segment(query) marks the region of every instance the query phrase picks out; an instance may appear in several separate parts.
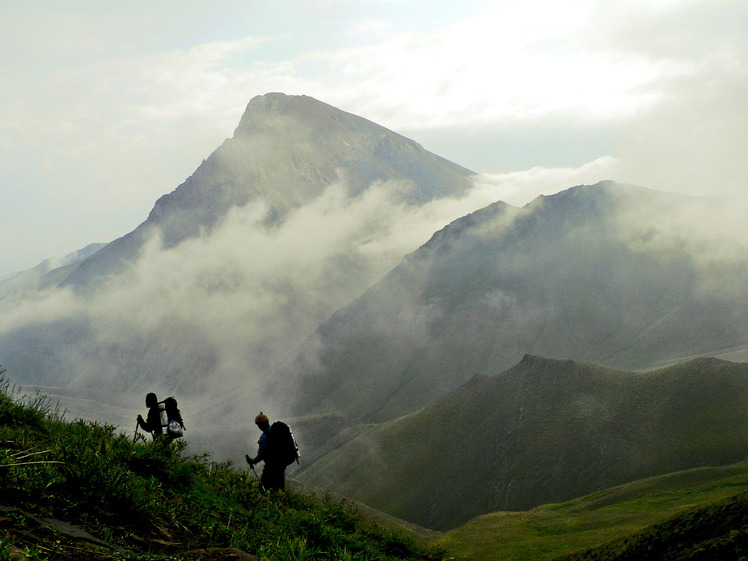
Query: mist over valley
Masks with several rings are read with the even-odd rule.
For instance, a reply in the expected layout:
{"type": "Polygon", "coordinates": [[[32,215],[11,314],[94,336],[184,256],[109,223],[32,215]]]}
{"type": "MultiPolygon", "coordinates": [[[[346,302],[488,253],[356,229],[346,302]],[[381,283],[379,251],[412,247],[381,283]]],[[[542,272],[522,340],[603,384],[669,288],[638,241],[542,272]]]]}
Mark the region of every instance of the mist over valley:
{"type": "Polygon", "coordinates": [[[252,420],[259,410],[290,421],[303,451],[298,479],[351,495],[413,522],[443,528],[494,509],[527,508],[650,475],[744,459],[748,446],[738,407],[747,398],[743,362],[748,356],[748,250],[742,201],[679,195],[608,180],[606,161],[573,173],[548,174],[532,187],[552,193],[516,205],[505,201],[522,181],[482,177],[381,126],[308,97],[274,93],[252,98],[233,136],[211,153],[185,182],[156,201],[151,213],[135,230],[105,245],[93,245],[59,264],[49,262],[0,281],[0,361],[12,382],[57,398],[70,415],[116,424],[130,432],[148,391],[179,398],[191,451],[209,450],[216,458],[240,461],[257,439],[252,420]],[[479,456],[482,443],[460,435],[475,423],[492,425],[490,467],[467,459],[479,456]],[[543,495],[527,473],[537,467],[551,483],[543,495]],[[407,497],[397,485],[416,478],[408,469],[427,474],[407,497]],[[580,456],[565,446],[574,432],[585,435],[580,456]],[[420,457],[388,456],[411,440],[420,457]],[[688,444],[674,450],[660,447],[674,432],[688,444]],[[380,482],[370,466],[406,475],[380,482]],[[476,475],[455,488],[458,467],[476,475]],[[435,448],[421,447],[424,429],[435,448]],[[528,354],[543,372],[527,369],[528,354]],[[656,379],[656,392],[644,383],[656,379]]]}

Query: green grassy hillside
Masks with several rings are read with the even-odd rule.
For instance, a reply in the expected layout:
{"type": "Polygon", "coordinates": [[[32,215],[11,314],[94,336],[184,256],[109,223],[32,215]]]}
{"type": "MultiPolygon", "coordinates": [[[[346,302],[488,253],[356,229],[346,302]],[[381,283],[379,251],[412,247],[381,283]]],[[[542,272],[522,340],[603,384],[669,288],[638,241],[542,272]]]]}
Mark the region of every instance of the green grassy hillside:
{"type": "Polygon", "coordinates": [[[748,364],[709,359],[700,359],[645,373],[612,370],[593,364],[528,356],[515,367],[497,376],[478,376],[443,399],[414,414],[370,428],[354,440],[327,455],[301,474],[301,479],[320,487],[330,489],[422,526],[442,530],[451,529],[479,515],[494,511],[524,510],[548,503],[561,502],[638,479],[703,466],[730,464],[748,458],[748,418],[744,412],[748,397],[748,364]]]}
{"type": "Polygon", "coordinates": [[[552,560],[569,554],[567,561],[612,561],[662,559],[663,550],[684,553],[673,560],[700,559],[698,552],[721,552],[720,561],[733,561],[746,539],[748,461],[727,467],[695,469],[627,484],[562,504],[545,505],[526,512],[501,512],[482,516],[455,530],[423,538],[392,519],[345,501],[292,490],[277,497],[261,492],[253,475],[236,471],[229,463],[215,464],[205,457],[183,458],[182,446],[118,434],[115,427],[80,421],[64,422],[43,395],[21,401],[0,376],[0,560],[126,560],[149,561],[250,559],[277,560],[459,560],[486,561],[552,560]]]}
{"type": "Polygon", "coordinates": [[[742,561],[748,560],[748,492],[684,513],[629,536],[604,545],[564,557],[558,561],[742,561]]]}
{"type": "Polygon", "coordinates": [[[29,399],[15,393],[0,373],[0,560],[16,559],[135,560],[259,559],[280,561],[324,559],[347,560],[382,560],[387,559],[436,560],[442,557],[417,542],[418,537],[393,522],[359,510],[351,503],[293,491],[270,496],[259,488],[254,474],[236,471],[229,463],[214,464],[206,457],[183,458],[183,445],[120,434],[111,426],[81,421],[67,422],[61,419],[47,398],[38,395],[29,399]]]}
{"type": "MultiPolygon", "coordinates": [[[[748,540],[748,461],[719,468],[701,468],[643,480],[606,490],[561,504],[546,505],[524,512],[499,512],[479,517],[459,528],[433,537],[432,542],[446,548],[459,557],[476,561],[542,561],[560,558],[570,561],[585,561],[662,560],[666,551],[706,549],[721,544],[725,547],[720,555],[700,559],[738,560],[740,555],[731,556],[725,553],[731,549],[737,551],[738,539],[748,540]]],[[[689,558],[673,556],[672,560],[689,558]]]]}

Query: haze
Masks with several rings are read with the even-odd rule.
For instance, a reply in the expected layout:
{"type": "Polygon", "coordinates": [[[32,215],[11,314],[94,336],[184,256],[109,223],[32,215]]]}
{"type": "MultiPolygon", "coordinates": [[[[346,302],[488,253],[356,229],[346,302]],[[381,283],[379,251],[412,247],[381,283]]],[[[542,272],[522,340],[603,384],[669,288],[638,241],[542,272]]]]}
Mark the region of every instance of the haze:
{"type": "Polygon", "coordinates": [[[177,2],[110,4],[91,2],[3,2],[0,143],[1,276],[97,242],[107,242],[130,231],[144,220],[157,197],[176,188],[232,132],[248,100],[269,90],[308,95],[374,121],[420,142],[429,150],[489,177],[494,197],[519,205],[539,194],[566,188],[577,170],[596,170],[585,182],[610,179],[686,193],[735,195],[744,192],[746,172],[746,117],[748,5],[740,1],[643,0],[619,5],[600,0],[506,2],[338,1],[306,2],[177,2]]]}

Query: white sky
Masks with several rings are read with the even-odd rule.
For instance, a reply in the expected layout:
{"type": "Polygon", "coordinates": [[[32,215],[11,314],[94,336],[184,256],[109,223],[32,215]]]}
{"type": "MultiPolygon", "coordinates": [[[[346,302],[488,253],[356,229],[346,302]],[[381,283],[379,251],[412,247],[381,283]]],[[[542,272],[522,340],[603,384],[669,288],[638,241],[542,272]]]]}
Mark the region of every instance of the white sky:
{"type": "Polygon", "coordinates": [[[0,275],[36,265],[44,258],[63,255],[93,242],[107,242],[130,231],[145,219],[157,198],[180,185],[225,138],[231,137],[250,98],[272,91],[308,95],[374,121],[421,143],[425,148],[476,171],[499,176],[533,168],[576,168],[609,155],[606,177],[662,190],[733,195],[745,193],[748,162],[748,5],[745,0],[517,0],[448,2],[440,0],[158,1],[0,1],[0,275]]]}

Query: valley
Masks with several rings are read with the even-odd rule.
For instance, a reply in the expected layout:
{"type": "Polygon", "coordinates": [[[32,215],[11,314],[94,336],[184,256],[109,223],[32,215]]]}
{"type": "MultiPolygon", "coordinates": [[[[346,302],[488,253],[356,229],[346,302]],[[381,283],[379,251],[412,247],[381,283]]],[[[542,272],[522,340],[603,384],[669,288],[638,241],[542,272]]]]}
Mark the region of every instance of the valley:
{"type": "MultiPolygon", "coordinates": [[[[30,395],[46,395],[60,419],[109,427],[121,438],[130,438],[146,392],[177,396],[187,425],[184,455],[206,454],[226,468],[230,481],[246,480],[243,456],[257,444],[253,416],[261,410],[292,425],[302,451],[300,464],[288,470],[299,488],[344,497],[399,527],[422,528],[427,541],[473,559],[585,559],[582,548],[614,547],[595,559],[614,559],[622,551],[637,551],[641,531],[670,536],[658,522],[683,514],[674,524],[700,526],[724,511],[731,522],[740,519],[748,453],[748,255],[742,206],[728,199],[682,195],[601,178],[591,184],[561,185],[519,207],[503,201],[500,192],[487,201],[477,173],[432,153],[402,135],[310,97],[271,93],[252,98],[232,136],[214,150],[181,185],[161,196],[139,226],[107,244],[95,244],[0,280],[0,362],[11,385],[30,395]]],[[[745,530],[731,527],[740,542],[745,530]]]]}

